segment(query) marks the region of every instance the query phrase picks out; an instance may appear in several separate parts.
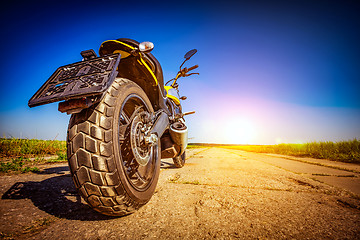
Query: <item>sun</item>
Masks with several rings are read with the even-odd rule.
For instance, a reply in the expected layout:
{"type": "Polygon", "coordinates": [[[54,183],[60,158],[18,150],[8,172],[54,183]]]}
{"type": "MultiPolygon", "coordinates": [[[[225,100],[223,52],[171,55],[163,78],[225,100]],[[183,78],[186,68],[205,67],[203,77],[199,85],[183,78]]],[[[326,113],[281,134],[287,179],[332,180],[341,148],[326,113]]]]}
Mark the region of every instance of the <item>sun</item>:
{"type": "Polygon", "coordinates": [[[256,128],[253,121],[250,121],[249,119],[242,117],[234,117],[225,122],[224,129],[223,128],[224,134],[224,140],[226,143],[235,144],[254,144],[257,136],[257,133],[256,128]]]}

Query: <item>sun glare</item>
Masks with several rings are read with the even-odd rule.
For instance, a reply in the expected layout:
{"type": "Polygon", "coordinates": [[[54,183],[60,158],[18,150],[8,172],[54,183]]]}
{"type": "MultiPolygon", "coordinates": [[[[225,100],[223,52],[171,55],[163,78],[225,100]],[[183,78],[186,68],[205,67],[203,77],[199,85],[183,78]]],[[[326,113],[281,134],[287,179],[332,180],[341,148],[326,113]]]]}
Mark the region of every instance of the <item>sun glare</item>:
{"type": "Polygon", "coordinates": [[[224,127],[225,127],[224,132],[225,141],[228,143],[235,144],[254,144],[257,136],[257,132],[253,122],[247,119],[241,117],[237,117],[229,120],[224,127]]]}

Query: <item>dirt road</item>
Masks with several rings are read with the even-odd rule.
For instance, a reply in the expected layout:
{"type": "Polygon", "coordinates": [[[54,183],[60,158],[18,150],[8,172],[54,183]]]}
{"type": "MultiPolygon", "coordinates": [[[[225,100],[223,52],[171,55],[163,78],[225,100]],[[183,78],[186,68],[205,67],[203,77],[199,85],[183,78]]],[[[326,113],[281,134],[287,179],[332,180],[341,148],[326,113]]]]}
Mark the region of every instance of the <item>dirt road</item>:
{"type": "Polygon", "coordinates": [[[321,162],[299,159],[290,160],[283,157],[214,148],[189,150],[192,154],[183,169],[177,169],[168,161],[163,161],[157,190],[150,202],[134,214],[120,218],[114,218],[101,215],[91,210],[77,195],[72,183],[67,166],[63,164],[45,166],[43,174],[32,173],[0,177],[0,193],[2,197],[0,201],[0,227],[1,237],[5,239],[211,239],[325,239],[360,239],[360,219],[359,176],[358,165],[343,165],[331,166],[325,162],[321,162]]]}

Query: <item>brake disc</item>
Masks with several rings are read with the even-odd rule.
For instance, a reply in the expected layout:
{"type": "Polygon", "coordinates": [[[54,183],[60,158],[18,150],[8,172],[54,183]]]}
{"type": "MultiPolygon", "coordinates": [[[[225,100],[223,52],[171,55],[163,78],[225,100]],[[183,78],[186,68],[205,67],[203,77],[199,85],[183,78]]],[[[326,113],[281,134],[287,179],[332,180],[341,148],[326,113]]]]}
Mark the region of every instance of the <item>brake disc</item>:
{"type": "Polygon", "coordinates": [[[150,159],[151,149],[151,145],[147,144],[145,140],[146,136],[142,129],[144,127],[144,123],[142,121],[140,116],[136,115],[133,120],[131,124],[130,133],[130,138],[131,148],[135,159],[138,163],[139,165],[143,166],[147,165],[150,159]]]}

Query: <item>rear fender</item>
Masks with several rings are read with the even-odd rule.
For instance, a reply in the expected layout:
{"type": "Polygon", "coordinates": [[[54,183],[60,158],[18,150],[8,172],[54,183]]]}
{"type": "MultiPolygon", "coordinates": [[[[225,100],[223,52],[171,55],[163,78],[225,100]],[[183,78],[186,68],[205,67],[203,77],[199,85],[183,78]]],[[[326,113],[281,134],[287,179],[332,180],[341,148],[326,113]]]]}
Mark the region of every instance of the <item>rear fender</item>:
{"type": "Polygon", "coordinates": [[[138,84],[144,91],[147,95],[155,111],[163,108],[168,114],[164,101],[164,86],[161,67],[156,58],[149,53],[142,53],[137,51],[139,43],[130,39],[122,39],[124,38],[116,40],[108,40],[102,43],[99,50],[100,56],[116,53],[119,53],[123,56],[118,68],[118,77],[126,78],[138,84]]]}

